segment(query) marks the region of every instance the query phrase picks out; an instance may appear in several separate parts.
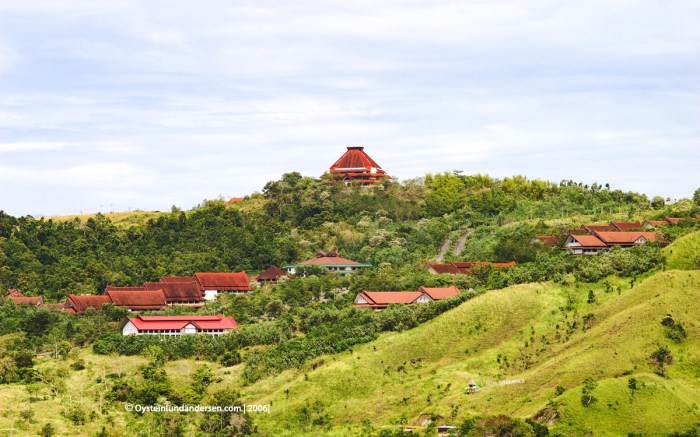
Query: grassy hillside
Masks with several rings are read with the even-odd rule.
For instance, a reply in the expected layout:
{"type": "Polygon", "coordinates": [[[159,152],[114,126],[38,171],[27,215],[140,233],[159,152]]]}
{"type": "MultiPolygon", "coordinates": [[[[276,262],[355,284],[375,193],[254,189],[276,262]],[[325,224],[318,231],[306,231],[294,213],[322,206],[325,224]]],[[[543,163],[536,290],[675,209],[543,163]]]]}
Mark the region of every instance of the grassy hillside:
{"type": "Polygon", "coordinates": [[[553,284],[521,285],[487,293],[430,322],[408,332],[388,334],[351,352],[322,358],[301,371],[288,371],[243,389],[248,403],[272,403],[273,414],[256,416],[255,423],[265,435],[295,435],[302,431],[310,435],[323,431],[333,435],[367,432],[369,426],[396,428],[402,425],[420,425],[433,416],[441,424],[459,424],[466,416],[503,413],[528,418],[549,405],[561,414],[553,428],[567,435],[619,435],[634,431],[649,435],[680,430],[700,420],[700,358],[698,288],[700,284],[700,272],[673,272],[658,273],[629,290],[607,293],[597,288],[597,303],[585,303],[589,287],[563,287],[553,284]],[[662,344],[669,346],[675,358],[665,379],[655,374],[648,356],[662,344]],[[667,312],[684,325],[689,338],[679,345],[666,338],[660,321],[667,312]],[[580,399],[583,380],[590,376],[598,383],[592,395],[598,400],[584,409],[580,399]],[[478,394],[465,395],[466,382],[472,378],[483,388],[478,394]],[[583,314],[595,314],[593,326],[584,331],[581,327],[583,314]],[[629,378],[637,378],[640,388],[630,397],[629,378]],[[523,384],[488,385],[493,382],[523,379],[523,384]],[[559,397],[554,393],[557,385],[565,390],[559,397]],[[578,327],[568,329],[575,320],[578,327]]]}
{"type": "Polygon", "coordinates": [[[697,231],[681,237],[662,250],[667,256],[667,267],[673,269],[684,269],[688,270],[697,269],[696,263],[700,261],[700,232],[697,231]]]}

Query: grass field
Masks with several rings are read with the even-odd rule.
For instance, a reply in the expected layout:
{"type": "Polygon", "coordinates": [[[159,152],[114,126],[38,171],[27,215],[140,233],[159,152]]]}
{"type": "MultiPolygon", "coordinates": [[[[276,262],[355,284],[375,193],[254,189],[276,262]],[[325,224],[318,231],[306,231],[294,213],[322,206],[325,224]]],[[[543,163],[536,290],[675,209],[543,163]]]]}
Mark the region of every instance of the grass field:
{"type": "Polygon", "coordinates": [[[700,232],[694,232],[679,238],[667,247],[662,250],[667,257],[667,267],[673,269],[681,269],[690,270],[699,268],[695,263],[700,262],[700,232]]]}
{"type": "MultiPolygon", "coordinates": [[[[620,436],[634,431],[650,437],[685,430],[700,421],[700,305],[700,271],[667,271],[650,275],[632,287],[629,280],[614,278],[595,284],[526,284],[488,292],[410,331],[384,334],[375,341],[336,355],[319,357],[303,366],[245,386],[240,377],[243,365],[225,368],[213,363],[188,359],[168,362],[165,367],[174,391],[186,394],[191,376],[201,364],[210,367],[215,377],[208,393],[224,389],[240,391],[246,404],[271,404],[271,412],[251,415],[260,435],[368,435],[384,429],[425,426],[431,418],[439,424],[460,424],[467,416],[504,414],[525,419],[547,407],[559,413],[550,428],[565,435],[620,436]],[[664,378],[656,374],[649,355],[661,345],[667,345],[675,358],[664,378]],[[660,322],[667,313],[684,325],[688,339],[678,344],[668,339],[660,322]],[[592,394],[597,400],[585,408],[581,402],[583,380],[590,376],[597,384],[592,394]],[[465,394],[468,379],[474,379],[481,388],[477,394],[465,394]],[[638,380],[637,390],[629,390],[630,377],[638,380]],[[590,289],[595,293],[595,303],[586,302],[590,289]],[[590,313],[587,325],[584,330],[584,316],[590,313]]],[[[65,371],[65,391],[55,397],[47,387],[41,388],[31,401],[26,385],[3,385],[0,394],[0,435],[36,435],[45,423],[53,423],[57,435],[96,435],[105,425],[109,435],[160,435],[157,415],[126,413],[122,402],[111,402],[104,413],[98,413],[105,374],[120,373],[139,379],[139,366],[146,362],[144,357],[98,356],[83,348],[65,361],[42,357],[35,367],[41,372],[65,371]],[[83,425],[74,425],[67,416],[76,405],[88,418],[83,425]],[[88,368],[76,372],[68,364],[82,357],[88,368]]],[[[196,435],[197,416],[186,416],[187,435],[196,435]]]]}

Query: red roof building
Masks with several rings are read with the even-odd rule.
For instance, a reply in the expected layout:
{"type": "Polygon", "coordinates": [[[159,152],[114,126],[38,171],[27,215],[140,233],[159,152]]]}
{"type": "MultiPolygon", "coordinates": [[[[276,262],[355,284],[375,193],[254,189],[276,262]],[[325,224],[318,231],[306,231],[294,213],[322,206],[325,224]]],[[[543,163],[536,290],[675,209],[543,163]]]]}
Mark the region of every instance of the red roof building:
{"type": "Polygon", "coordinates": [[[330,273],[350,274],[360,268],[364,268],[371,267],[371,264],[364,264],[340,257],[339,258],[337,250],[326,252],[318,250],[316,257],[296,264],[282,266],[282,269],[286,270],[288,274],[295,275],[298,268],[310,265],[314,265],[326,267],[330,273]]]}
{"type": "Polygon", "coordinates": [[[669,224],[670,223],[666,220],[647,220],[643,222],[642,227],[645,228],[654,228],[658,226],[664,226],[669,224]]]}
{"type": "Polygon", "coordinates": [[[107,303],[112,303],[111,298],[107,295],[77,295],[69,294],[64,305],[64,311],[80,314],[84,314],[88,308],[92,308],[97,311],[101,311],[103,305],[107,303]]]}
{"type": "Polygon", "coordinates": [[[164,276],[160,278],[160,282],[165,283],[171,283],[190,282],[194,282],[199,283],[199,282],[195,276],[164,276]]]}
{"type": "Polygon", "coordinates": [[[594,234],[609,246],[614,246],[629,247],[656,241],[656,236],[655,232],[650,232],[631,231],[627,232],[598,232],[594,234]]]}
{"type": "Polygon", "coordinates": [[[159,310],[167,306],[164,294],[162,290],[149,291],[142,287],[114,287],[112,290],[108,287],[106,294],[115,306],[124,307],[132,311],[159,310]],[[136,290],[120,290],[114,288],[137,288],[136,290]]]}
{"type": "Polygon", "coordinates": [[[441,264],[431,263],[426,263],[426,270],[432,274],[469,274],[474,267],[481,266],[490,266],[494,268],[507,268],[516,265],[515,261],[505,263],[495,262],[488,262],[479,261],[475,262],[454,262],[441,264]]]}
{"type": "Polygon", "coordinates": [[[353,302],[353,306],[358,307],[363,307],[372,308],[378,310],[386,308],[391,304],[402,304],[427,303],[433,300],[430,296],[423,292],[419,291],[412,292],[410,291],[399,291],[381,292],[363,291],[358,294],[353,302]]]}
{"type": "Polygon", "coordinates": [[[634,229],[640,229],[643,225],[639,222],[616,222],[614,221],[610,223],[613,226],[619,231],[626,231],[634,229]]]}
{"type": "Polygon", "coordinates": [[[574,234],[568,236],[562,248],[567,250],[574,255],[596,255],[601,252],[609,249],[608,245],[596,236],[594,235],[572,235],[574,234]]]}
{"type": "Polygon", "coordinates": [[[371,185],[391,177],[364,151],[364,147],[347,147],[347,151],[332,165],[323,177],[334,177],[340,179],[347,184],[357,181],[364,185],[371,185]]]}
{"type": "Polygon", "coordinates": [[[8,289],[8,290],[3,297],[3,301],[8,302],[12,302],[16,305],[21,305],[42,306],[44,303],[42,296],[26,296],[22,294],[19,290],[15,289],[8,289]]]}
{"type": "Polygon", "coordinates": [[[555,236],[551,236],[535,235],[530,241],[530,245],[538,244],[542,244],[550,246],[554,246],[558,245],[559,239],[559,238],[555,236]]]}
{"type": "Polygon", "coordinates": [[[584,224],[580,227],[584,229],[590,234],[594,232],[612,232],[620,230],[617,228],[612,224],[608,225],[588,225],[584,224]]]}
{"type": "Polygon", "coordinates": [[[668,217],[665,219],[668,223],[673,224],[680,222],[683,219],[681,218],[668,217]]]}
{"type": "Polygon", "coordinates": [[[205,300],[211,300],[215,299],[219,292],[223,292],[244,293],[252,291],[249,278],[245,272],[196,272],[195,276],[204,291],[204,296],[205,300]]]}
{"type": "Polygon", "coordinates": [[[456,286],[446,287],[425,287],[421,286],[418,290],[420,292],[424,292],[434,300],[438,300],[450,298],[459,295],[460,291],[456,286]]]}
{"type": "Polygon", "coordinates": [[[378,310],[384,309],[391,304],[403,304],[426,303],[438,300],[454,297],[460,293],[458,288],[454,286],[441,288],[425,287],[421,286],[417,291],[393,291],[383,292],[363,291],[357,294],[353,302],[353,306],[363,308],[361,307],[371,308],[378,310]]]}
{"type": "Polygon", "coordinates": [[[139,315],[135,317],[126,319],[122,325],[122,331],[123,335],[158,335],[175,336],[195,334],[207,334],[215,336],[223,334],[238,327],[236,321],[231,317],[224,317],[220,314],[213,316],[147,316],[139,315]]]}
{"type": "Polygon", "coordinates": [[[157,282],[147,282],[143,284],[147,291],[154,291],[161,290],[167,304],[185,305],[199,307],[203,306],[204,302],[204,295],[201,286],[198,282],[173,282],[169,283],[157,282]]]}
{"type": "Polygon", "coordinates": [[[276,266],[271,266],[255,278],[258,283],[269,283],[276,284],[279,278],[286,277],[286,273],[283,270],[276,266]]]}

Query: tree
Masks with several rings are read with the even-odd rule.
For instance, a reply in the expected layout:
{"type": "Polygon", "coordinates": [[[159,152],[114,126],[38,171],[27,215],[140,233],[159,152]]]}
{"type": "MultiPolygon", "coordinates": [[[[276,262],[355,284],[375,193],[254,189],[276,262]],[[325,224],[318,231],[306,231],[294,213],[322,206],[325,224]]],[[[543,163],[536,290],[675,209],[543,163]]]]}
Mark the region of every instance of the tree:
{"type": "Polygon", "coordinates": [[[673,357],[670,350],[665,346],[661,346],[655,351],[650,355],[652,362],[657,368],[657,372],[663,377],[665,376],[665,366],[673,363],[673,357]]]}
{"type": "Polygon", "coordinates": [[[700,188],[699,188],[694,192],[693,199],[694,203],[699,206],[700,206],[700,188]]]}
{"type": "Polygon", "coordinates": [[[584,385],[582,389],[581,403],[583,407],[587,407],[592,403],[596,402],[596,398],[591,394],[597,386],[597,382],[591,377],[587,377],[584,381],[584,385]]]}
{"type": "Polygon", "coordinates": [[[658,209],[662,209],[665,205],[665,201],[663,197],[659,196],[656,196],[652,199],[651,204],[652,208],[658,210],[658,209]]]}

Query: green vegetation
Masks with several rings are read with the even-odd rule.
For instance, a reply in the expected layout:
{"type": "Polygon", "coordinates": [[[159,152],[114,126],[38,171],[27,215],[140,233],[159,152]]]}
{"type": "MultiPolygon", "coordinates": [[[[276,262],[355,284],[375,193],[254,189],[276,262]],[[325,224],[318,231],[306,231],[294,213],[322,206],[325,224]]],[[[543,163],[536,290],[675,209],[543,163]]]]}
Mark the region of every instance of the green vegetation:
{"type": "MultiPolygon", "coordinates": [[[[0,429],[19,434],[50,435],[301,435],[401,435],[404,424],[432,436],[437,425],[452,424],[464,435],[575,435],[686,434],[698,420],[698,273],[671,269],[695,270],[700,259],[699,205],[688,200],[672,204],[603,186],[532,181],[520,176],[501,180],[452,172],[370,189],[323,182],[290,172],[234,206],[207,200],[193,210],[52,219],[14,218],[0,212],[0,289],[18,288],[27,295],[43,295],[47,301],[63,301],[67,293],[99,293],[107,284],[136,285],[167,275],[189,275],[197,271],[247,271],[251,276],[272,264],[281,265],[312,257],[318,249],[339,249],[342,256],[375,266],[346,277],[310,268],[305,276],[259,287],[248,295],[223,295],[199,312],[234,316],[241,328],[221,337],[191,336],[162,339],[154,336],[123,337],[118,328],[127,311],[110,305],[82,316],[5,302],[0,309],[0,429]],[[659,242],[592,257],[570,257],[556,246],[528,245],[532,235],[552,235],[564,240],[566,229],[595,221],[656,219],[670,216],[684,218],[679,223],[658,228],[659,242]],[[415,290],[420,286],[452,286],[463,291],[458,297],[425,305],[394,305],[380,312],[354,308],[351,301],[360,290],[415,290]],[[463,250],[447,250],[446,261],[517,261],[510,269],[477,266],[470,275],[431,275],[420,268],[448,240],[465,235],[463,250]],[[140,413],[124,411],[124,403],[165,404],[270,405],[271,413],[140,413]],[[477,394],[465,394],[465,383],[473,377],[482,388],[477,394]]],[[[168,309],[168,315],[194,312],[190,307],[168,309]]]]}

